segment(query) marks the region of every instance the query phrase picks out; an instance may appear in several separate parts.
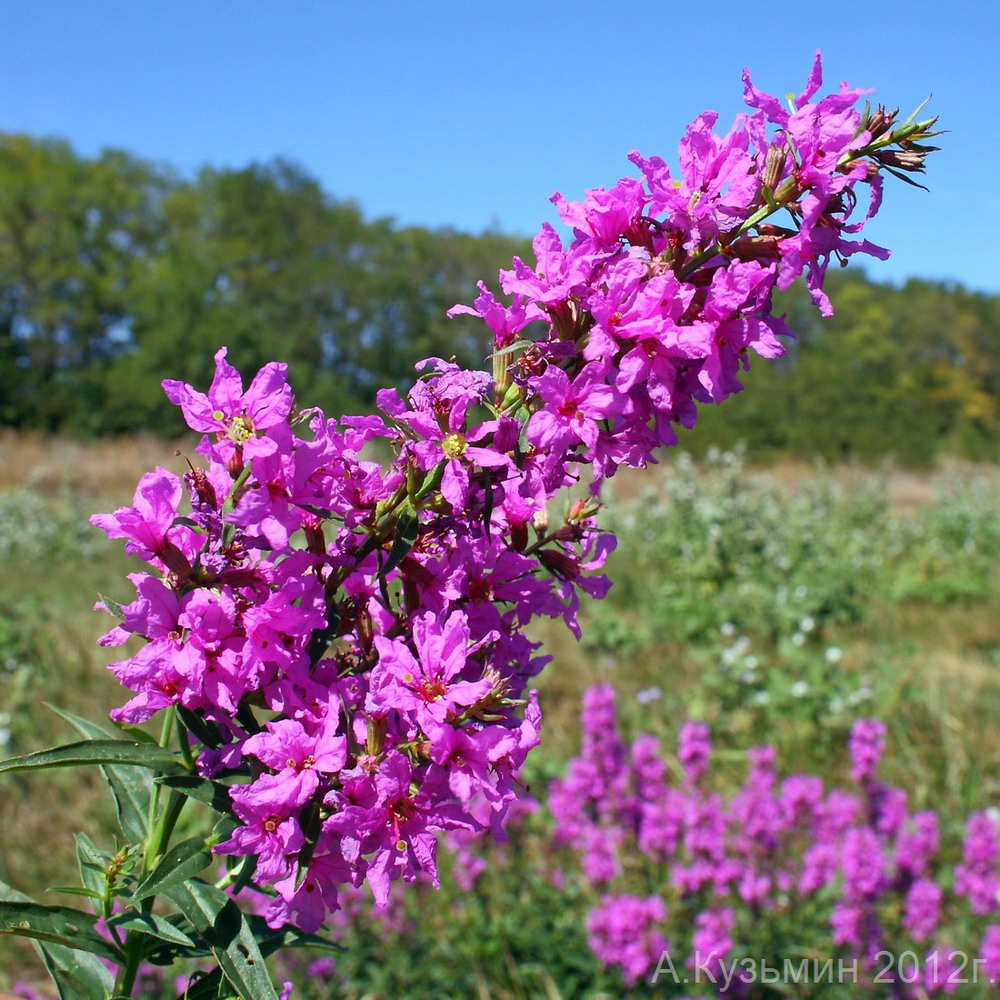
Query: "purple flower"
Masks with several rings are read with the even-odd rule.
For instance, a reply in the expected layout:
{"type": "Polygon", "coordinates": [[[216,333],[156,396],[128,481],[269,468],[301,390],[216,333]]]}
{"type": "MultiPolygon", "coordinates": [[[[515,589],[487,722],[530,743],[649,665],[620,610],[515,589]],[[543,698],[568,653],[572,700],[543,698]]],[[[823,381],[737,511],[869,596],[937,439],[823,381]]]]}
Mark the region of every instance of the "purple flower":
{"type": "Polygon", "coordinates": [[[729,906],[705,910],[699,913],[695,920],[695,929],[692,936],[692,952],[687,964],[693,968],[707,971],[712,977],[718,977],[723,963],[733,946],[731,934],[735,919],[734,911],[729,906]]]}
{"type": "Polygon", "coordinates": [[[149,562],[155,561],[182,577],[190,572],[192,562],[201,545],[200,537],[188,527],[175,524],[183,489],[177,475],[158,467],[154,472],[144,474],[136,489],[132,507],[121,507],[112,514],[98,514],[90,516],[90,522],[105,531],[109,538],[126,538],[125,552],[149,562]]]}
{"type": "Polygon", "coordinates": [[[936,882],[929,879],[919,879],[913,883],[906,896],[905,908],[902,923],[911,933],[916,941],[926,941],[933,937],[937,930],[940,914],[942,891],[936,882]]]}
{"type": "Polygon", "coordinates": [[[919,980],[927,989],[927,995],[933,997],[942,993],[950,995],[955,993],[960,983],[968,982],[971,978],[965,968],[965,962],[960,966],[955,963],[960,954],[953,948],[939,945],[926,952],[921,963],[919,980]]]}
{"type": "Polygon", "coordinates": [[[667,917],[666,905],[659,896],[651,896],[646,898],[624,895],[605,895],[587,918],[588,944],[597,956],[608,966],[619,965],[626,984],[633,985],[655,966],[668,947],[666,939],[655,927],[667,917]]]}
{"type": "Polygon", "coordinates": [[[473,646],[465,614],[455,610],[443,624],[431,614],[422,615],[412,623],[412,641],[416,657],[407,644],[400,640],[376,637],[375,645],[379,653],[379,662],[372,675],[369,703],[371,711],[395,709],[412,713],[417,721],[441,724],[488,695],[494,683],[482,675],[473,681],[462,676],[470,664],[470,656],[482,642],[473,646]]]}
{"type": "Polygon", "coordinates": [[[529,420],[527,433],[528,439],[533,445],[543,451],[560,452],[570,451],[581,443],[591,450],[595,449],[600,430],[598,421],[618,415],[623,407],[620,397],[599,375],[597,365],[586,366],[574,382],[559,368],[553,365],[533,381],[533,387],[544,405],[529,420]]]}
{"type": "Polygon", "coordinates": [[[955,869],[955,893],[967,898],[973,913],[980,916],[995,912],[998,908],[998,893],[1000,889],[1000,879],[997,874],[998,842],[996,823],[987,812],[976,812],[967,821],[966,835],[963,845],[963,860],[955,869]]]}
{"type": "Polygon", "coordinates": [[[910,826],[901,830],[897,836],[896,857],[897,868],[902,875],[916,878],[923,875],[929,862],[938,850],[938,835],[937,814],[931,811],[923,811],[913,815],[910,819],[910,826]]]}
{"type": "MultiPolygon", "coordinates": [[[[491,372],[465,369],[454,361],[426,358],[404,399],[396,389],[377,392],[380,414],[329,419],[317,409],[294,415],[284,364],[264,365],[247,388],[220,348],[207,394],[172,379],[162,385],[201,440],[208,467],[185,473],[190,514],[178,478],[162,468],[141,480],[133,504],[94,521],[163,576],[135,575],[137,597],[101,644],[118,646],[137,635],[146,645],[111,668],[134,695],[114,718],[143,722],[164,706],[179,705],[209,724],[198,770],[224,780],[253,775],[231,792],[239,826],[218,853],[257,856],[256,878],[277,893],[267,919],[315,928],[340,902],[339,887],[368,883],[383,906],[395,879],[435,881],[439,833],[490,831],[500,840],[526,755],[539,741],[540,711],[529,682],[547,661],[527,628],[538,615],[561,616],[577,637],[580,594],[600,600],[611,585],[601,571],[615,541],[596,521],[602,482],[623,465],[640,467],[697,420],[697,407],[737,391],[751,352],[777,358],[786,328],[771,310],[771,295],[802,272],[821,312],[829,311],[822,284],[829,258],[879,250],[850,240],[879,206],[879,156],[859,155],[871,138],[854,106],[861,92],[847,87],[821,98],[819,63],[791,109],[745,83],[751,114],[717,137],[714,111],[696,117],[681,143],[675,177],[660,159],[632,157],[642,176],[588,192],[581,204],[553,198],[574,234],[567,247],[549,224],[535,237],[533,267],[516,258],[499,277],[509,305],[482,286],[472,311],[485,321],[496,348],[491,372]],[[578,485],[583,493],[558,524],[550,514],[578,485]],[[852,217],[860,183],[871,185],[866,214],[852,217]],[[790,231],[763,220],[781,208],[790,231]],[[391,455],[385,468],[366,453],[391,455]],[[516,343],[529,323],[531,344],[516,343]]],[[[861,797],[801,781],[777,791],[773,752],[758,749],[745,789],[729,801],[700,789],[711,751],[708,730],[691,723],[680,736],[681,782],[673,789],[648,740],[626,747],[616,728],[609,687],[587,695],[582,753],[550,796],[557,838],[582,853],[591,879],[610,879],[635,845],[665,866],[680,895],[700,893],[699,943],[728,950],[731,918],[710,899],[728,892],[758,909],[827,885],[843,872],[843,922],[856,910],[870,946],[874,903],[923,879],[931,850],[926,836],[909,868],[899,861],[907,812],[904,796],[873,781],[885,731],[876,722],[859,723],[850,748],[861,797]],[[891,846],[898,857],[893,882],[882,869],[891,846]]],[[[617,961],[632,978],[665,942],[653,925],[666,911],[654,896],[617,925],[595,916],[595,941],[634,940],[617,961]]],[[[955,876],[976,909],[996,882],[979,834],[955,876]]],[[[920,893],[914,888],[912,923],[921,928],[920,893]]]]}
{"type": "Polygon", "coordinates": [[[876,834],[868,826],[847,830],[841,849],[841,868],[843,875],[843,895],[846,900],[856,903],[872,901],[880,895],[885,885],[882,848],[876,834]]]}
{"type": "Polygon", "coordinates": [[[337,734],[338,722],[336,710],[332,710],[311,735],[299,720],[283,719],[267,724],[266,731],[253,736],[243,744],[243,752],[254,756],[276,772],[276,787],[285,801],[297,807],[305,804],[320,785],[320,774],[335,775],[344,767],[347,757],[347,738],[337,734]]]}
{"type": "Polygon", "coordinates": [[[707,769],[711,752],[710,732],[705,724],[693,721],[686,721],[679,730],[677,753],[686,781],[692,784],[696,783],[707,769]]]}
{"type": "Polygon", "coordinates": [[[885,747],[886,728],[880,721],[871,719],[860,719],[855,722],[852,728],[849,741],[849,751],[852,763],[851,776],[855,781],[862,784],[870,780],[874,775],[885,747]]]}
{"type": "Polygon", "coordinates": [[[989,925],[984,934],[980,948],[980,955],[983,961],[983,971],[987,978],[994,983],[1000,981],[1000,925],[989,925]]]}
{"type": "Polygon", "coordinates": [[[216,372],[207,395],[184,383],[174,380],[165,380],[162,384],[168,399],[181,408],[189,427],[198,432],[222,435],[238,445],[244,443],[253,435],[285,422],[292,407],[292,394],[286,378],[287,366],[281,363],[269,363],[259,371],[245,393],[239,372],[226,361],[227,348],[221,347],[215,355],[216,372]]]}
{"type": "Polygon", "coordinates": [[[288,797],[289,785],[280,775],[265,774],[249,785],[232,788],[231,795],[236,815],[245,824],[235,830],[230,839],[212,848],[217,854],[257,855],[257,874],[260,880],[276,882],[288,875],[291,868],[291,858],[304,844],[304,836],[297,819],[296,810],[299,803],[288,797]]]}

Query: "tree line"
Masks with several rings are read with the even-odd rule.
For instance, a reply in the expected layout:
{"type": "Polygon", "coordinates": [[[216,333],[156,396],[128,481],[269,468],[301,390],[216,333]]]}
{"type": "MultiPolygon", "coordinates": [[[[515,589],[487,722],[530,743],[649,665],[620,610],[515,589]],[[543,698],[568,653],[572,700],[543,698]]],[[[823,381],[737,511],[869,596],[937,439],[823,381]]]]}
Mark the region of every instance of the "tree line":
{"type": "Polygon", "coordinates": [[[925,465],[942,453],[979,461],[1000,461],[1000,297],[968,290],[955,284],[911,279],[899,287],[867,281],[863,273],[850,268],[828,276],[826,287],[836,314],[825,320],[814,310],[805,287],[794,286],[777,305],[799,336],[776,363],[754,363],[743,381],[748,390],[727,403],[726,412],[709,407],[684,445],[698,451],[712,445],[729,447],[743,441],[755,459],[785,455],[871,461],[890,456],[908,465],[925,465]]]}
{"type": "Polygon", "coordinates": [[[482,365],[489,348],[475,319],[444,316],[453,304],[476,297],[475,282],[530,248],[527,241],[492,233],[472,236],[450,230],[395,226],[391,219],[366,220],[357,204],[332,198],[302,168],[280,159],[235,170],[205,168],[190,180],[117,150],[89,159],[76,155],[66,142],[0,134],[0,425],[93,435],[177,425],[158,384],[162,378],[178,378],[205,386],[212,375],[214,350],[228,344],[232,362],[248,373],[270,360],[287,361],[298,397],[332,412],[357,412],[372,405],[377,389],[412,379],[415,359],[454,355],[467,364],[482,365]]]}
{"type": "MultiPolygon", "coordinates": [[[[204,168],[191,178],[114,149],[86,159],[63,141],[0,133],[0,426],[91,436],[150,429],[173,433],[178,424],[158,385],[167,377],[207,385],[215,349],[225,343],[235,364],[247,373],[275,358],[287,362],[298,399],[332,413],[365,411],[381,386],[408,384],[415,359],[441,355],[480,367],[489,348],[482,326],[470,317],[446,318],[448,307],[475,298],[477,279],[489,279],[517,253],[531,260],[529,241],[492,232],[474,235],[366,219],[356,203],[335,198],[301,167],[280,159],[239,169],[204,168]]],[[[975,458],[994,458],[1000,434],[1000,298],[941,283],[911,281],[899,288],[873,283],[853,269],[831,277],[836,317],[821,321],[801,287],[787,292],[781,305],[801,337],[778,364],[756,363],[746,379],[754,389],[729,403],[722,414],[707,406],[697,428],[681,438],[689,449],[747,441],[753,456],[772,453],[872,458],[891,453],[908,462],[927,461],[941,449],[975,458]]]]}

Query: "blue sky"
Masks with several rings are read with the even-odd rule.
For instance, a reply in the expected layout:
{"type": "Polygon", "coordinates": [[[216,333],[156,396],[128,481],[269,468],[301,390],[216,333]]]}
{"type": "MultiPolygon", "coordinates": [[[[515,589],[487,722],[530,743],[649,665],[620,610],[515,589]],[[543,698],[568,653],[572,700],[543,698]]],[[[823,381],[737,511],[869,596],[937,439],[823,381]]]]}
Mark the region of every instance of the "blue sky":
{"type": "Polygon", "coordinates": [[[529,236],[556,214],[546,199],[557,189],[571,199],[633,171],[625,156],[631,148],[672,161],[685,124],[704,109],[718,110],[722,128],[742,109],[741,70],[748,65],[758,86],[778,95],[801,90],[816,49],[823,50],[826,83],[834,90],[840,80],[875,89],[873,99],[909,111],[928,96],[946,134],[925,178],[930,194],[894,182],[867,238],[895,249],[891,261],[867,267],[871,277],[899,282],[910,276],[959,282],[977,290],[1000,293],[1000,190],[1000,142],[993,109],[1000,84],[996,50],[1000,35],[1000,8],[988,0],[908,3],[850,0],[814,8],[783,2],[724,0],[700,4],[509,0],[503,3],[303,0],[0,0],[0,34],[6,45],[0,68],[0,130],[66,138],[84,156],[111,145],[189,173],[202,164],[235,167],[281,155],[299,163],[335,197],[356,199],[367,216],[476,232],[488,227],[529,236]]]}

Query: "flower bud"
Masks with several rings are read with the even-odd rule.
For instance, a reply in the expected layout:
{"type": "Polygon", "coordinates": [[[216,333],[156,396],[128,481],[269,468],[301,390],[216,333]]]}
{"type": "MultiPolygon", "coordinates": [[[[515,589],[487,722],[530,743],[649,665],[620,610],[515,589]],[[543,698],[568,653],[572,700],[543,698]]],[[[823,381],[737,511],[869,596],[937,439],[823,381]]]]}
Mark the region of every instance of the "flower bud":
{"type": "Polygon", "coordinates": [[[532,525],[537,534],[541,535],[547,531],[550,522],[549,515],[547,508],[542,508],[534,513],[532,520],[532,525]]]}
{"type": "Polygon", "coordinates": [[[554,549],[541,549],[538,553],[538,557],[544,566],[558,578],[565,581],[575,580],[580,574],[580,566],[576,559],[564,553],[554,549]]]}
{"type": "Polygon", "coordinates": [[[873,140],[879,138],[891,129],[899,112],[898,108],[887,112],[884,106],[879,105],[863,124],[873,140]]]}
{"type": "Polygon", "coordinates": [[[787,158],[788,151],[786,146],[771,145],[767,150],[762,184],[767,190],[774,191],[780,182],[787,158]]]}
{"type": "Polygon", "coordinates": [[[510,527],[511,543],[513,550],[519,553],[523,553],[527,547],[528,541],[527,522],[524,521],[510,522],[510,527]]]}
{"type": "Polygon", "coordinates": [[[190,576],[192,568],[190,562],[181,550],[173,542],[166,542],[161,550],[156,553],[158,557],[169,570],[182,580],[190,576]]]}
{"type": "Polygon", "coordinates": [[[368,717],[365,745],[366,753],[372,757],[377,757],[382,751],[388,726],[386,716],[368,717]]]}
{"type": "Polygon", "coordinates": [[[910,172],[923,172],[925,168],[924,162],[928,153],[937,149],[939,147],[927,147],[904,141],[898,149],[890,149],[878,150],[871,154],[873,158],[883,165],[910,172]]]}

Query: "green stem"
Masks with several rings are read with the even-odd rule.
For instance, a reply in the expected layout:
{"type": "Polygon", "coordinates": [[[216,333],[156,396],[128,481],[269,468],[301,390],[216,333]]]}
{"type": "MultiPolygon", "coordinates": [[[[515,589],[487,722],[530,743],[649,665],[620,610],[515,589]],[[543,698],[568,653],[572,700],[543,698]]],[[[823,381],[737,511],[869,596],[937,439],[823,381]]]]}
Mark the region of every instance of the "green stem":
{"type": "MultiPolygon", "coordinates": [[[[915,136],[922,136],[933,124],[935,119],[919,123],[907,123],[894,129],[890,133],[863,147],[844,154],[838,162],[838,169],[842,170],[856,160],[870,155],[875,152],[915,136]]],[[[726,235],[730,242],[747,233],[755,226],[787,205],[786,199],[782,198],[780,189],[772,195],[766,189],[761,192],[767,202],[740,225],[736,231],[726,235]]],[[[677,273],[678,279],[686,279],[705,263],[723,252],[721,241],[715,241],[688,261],[677,273]]]]}
{"type": "MultiPolygon", "coordinates": [[[[161,786],[154,780],[150,796],[150,806],[147,822],[148,833],[142,846],[142,862],[138,881],[146,877],[165,850],[187,798],[172,790],[163,811],[159,811],[161,786]]],[[[133,931],[128,931],[122,946],[126,964],[121,967],[117,975],[113,994],[116,999],[131,997],[141,963],[144,936],[133,931]]],[[[187,762],[191,762],[190,748],[187,744],[186,731],[173,706],[165,710],[159,745],[164,748],[168,747],[176,724],[181,748],[187,762]]],[[[143,912],[150,912],[153,906],[154,897],[149,897],[141,903],[143,912]]]]}
{"type": "MultiPolygon", "coordinates": [[[[715,241],[688,261],[676,274],[682,280],[686,279],[705,263],[721,253],[722,247],[720,241],[715,241]]],[[[784,207],[784,205],[776,202],[761,207],[742,223],[736,231],[730,235],[733,240],[747,233],[755,226],[784,207]]]]}

